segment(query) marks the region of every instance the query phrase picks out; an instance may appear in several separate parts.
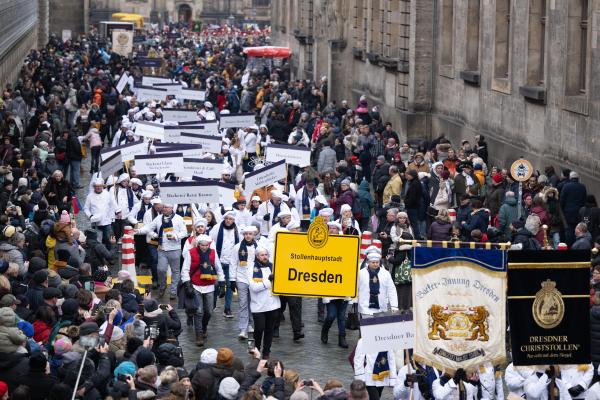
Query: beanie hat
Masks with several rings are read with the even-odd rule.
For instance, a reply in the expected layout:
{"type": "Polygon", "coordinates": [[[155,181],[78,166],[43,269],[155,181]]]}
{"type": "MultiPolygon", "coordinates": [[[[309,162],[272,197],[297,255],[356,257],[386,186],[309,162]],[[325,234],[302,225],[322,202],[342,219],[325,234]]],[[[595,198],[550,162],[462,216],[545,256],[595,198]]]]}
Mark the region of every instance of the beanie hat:
{"type": "Polygon", "coordinates": [[[84,323],[80,325],[79,334],[80,336],[84,336],[89,335],[95,333],[99,333],[99,327],[97,323],[95,322],[84,322],[84,323]]]}
{"type": "Polygon", "coordinates": [[[33,274],[38,271],[45,269],[47,266],[45,260],[40,257],[32,257],[29,263],[29,267],[28,269],[29,273],[33,274]]]}
{"type": "Polygon", "coordinates": [[[200,358],[200,362],[204,364],[216,364],[217,362],[217,357],[218,353],[217,350],[213,349],[214,348],[209,348],[204,350],[201,354],[200,358]]]}
{"type": "Polygon", "coordinates": [[[29,361],[30,370],[34,372],[40,372],[45,371],[47,363],[47,359],[43,352],[39,351],[37,351],[32,354],[31,355],[29,361]]]}
{"type": "Polygon", "coordinates": [[[28,322],[24,320],[21,321],[17,323],[17,327],[29,338],[33,337],[34,333],[34,329],[31,323],[28,322]]]}
{"type": "Polygon", "coordinates": [[[511,224],[516,230],[520,229],[524,227],[524,222],[521,220],[515,220],[511,222],[511,224]]]}
{"type": "Polygon", "coordinates": [[[114,325],[112,334],[111,339],[112,342],[117,341],[121,339],[125,336],[123,330],[119,327],[114,325]]]}
{"type": "Polygon", "coordinates": [[[3,397],[8,392],[8,388],[7,383],[3,382],[5,381],[0,381],[0,397],[3,397]]]}
{"type": "Polygon", "coordinates": [[[155,362],[155,357],[153,353],[149,350],[147,349],[143,349],[138,353],[136,357],[136,362],[139,369],[143,368],[149,365],[153,365],[155,362]]]}
{"type": "Polygon", "coordinates": [[[54,354],[60,356],[72,350],[72,343],[70,339],[66,337],[61,337],[54,342],[54,354]]]}
{"type": "Polygon", "coordinates": [[[0,260],[0,274],[5,274],[9,267],[9,263],[8,262],[4,260],[0,260]]]}
{"type": "Polygon", "coordinates": [[[500,173],[495,173],[492,177],[493,182],[497,184],[500,184],[503,180],[503,175],[500,173]]]}
{"type": "Polygon", "coordinates": [[[443,170],[441,173],[441,177],[446,180],[447,179],[449,178],[450,174],[451,173],[447,170],[443,170]]]}
{"type": "Polygon", "coordinates": [[[43,269],[35,272],[32,279],[35,283],[40,284],[47,280],[48,278],[48,274],[47,270],[43,269]]]}
{"type": "Polygon", "coordinates": [[[134,363],[130,361],[123,361],[115,368],[114,373],[115,380],[117,380],[118,375],[121,374],[126,375],[135,376],[136,371],[136,367],[134,363]]]}
{"type": "Polygon", "coordinates": [[[16,232],[16,231],[15,227],[11,225],[8,225],[4,227],[2,231],[2,235],[7,239],[12,237],[16,232]]]}
{"type": "Polygon", "coordinates": [[[77,300],[73,298],[67,298],[61,305],[61,309],[63,317],[64,316],[71,316],[76,315],[79,309],[79,304],[77,300]]]}
{"type": "Polygon", "coordinates": [[[159,305],[158,306],[158,302],[154,299],[147,299],[149,300],[145,300],[143,304],[144,306],[144,310],[149,313],[157,310],[159,305]]]}
{"type": "Polygon", "coordinates": [[[63,210],[60,217],[59,222],[62,223],[66,224],[70,224],[70,217],[67,211],[65,210],[63,210]]]}
{"type": "Polygon", "coordinates": [[[217,364],[223,364],[227,366],[230,366],[233,362],[233,358],[234,358],[232,350],[228,348],[221,348],[218,350],[217,359],[217,364]]]}
{"type": "Polygon", "coordinates": [[[219,386],[219,390],[218,391],[219,395],[228,400],[232,400],[236,398],[240,387],[240,384],[232,377],[225,377],[221,382],[219,386]]]}

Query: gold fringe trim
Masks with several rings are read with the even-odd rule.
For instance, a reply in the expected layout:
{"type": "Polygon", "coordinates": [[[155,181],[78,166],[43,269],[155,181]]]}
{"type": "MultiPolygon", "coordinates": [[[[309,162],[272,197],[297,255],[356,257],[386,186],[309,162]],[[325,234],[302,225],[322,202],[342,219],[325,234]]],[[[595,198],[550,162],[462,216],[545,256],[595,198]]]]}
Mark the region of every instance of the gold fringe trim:
{"type": "Polygon", "coordinates": [[[383,371],[377,374],[373,373],[372,375],[372,379],[378,381],[383,381],[385,378],[389,376],[390,372],[388,369],[387,371],[383,371]]]}
{"type": "MultiPolygon", "coordinates": [[[[447,373],[452,376],[457,371],[453,369],[447,369],[447,367],[439,363],[435,362],[413,353],[413,359],[417,362],[430,366],[438,370],[442,371],[442,373],[447,373]]],[[[475,372],[487,362],[491,362],[492,365],[495,366],[502,364],[506,362],[506,356],[500,356],[491,360],[487,360],[473,367],[464,370],[468,373],[475,372]]]]}

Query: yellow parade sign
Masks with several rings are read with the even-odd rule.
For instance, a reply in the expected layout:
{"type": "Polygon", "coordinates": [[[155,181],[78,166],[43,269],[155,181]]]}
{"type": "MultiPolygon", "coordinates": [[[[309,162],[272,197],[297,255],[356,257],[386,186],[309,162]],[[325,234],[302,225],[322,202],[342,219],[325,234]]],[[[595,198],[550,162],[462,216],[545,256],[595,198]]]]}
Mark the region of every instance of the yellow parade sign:
{"type": "Polygon", "coordinates": [[[357,293],[357,280],[360,245],[360,237],[350,235],[329,235],[327,226],[321,217],[317,217],[310,227],[307,233],[281,231],[276,234],[273,268],[273,293],[277,295],[308,297],[355,297],[357,293]]]}

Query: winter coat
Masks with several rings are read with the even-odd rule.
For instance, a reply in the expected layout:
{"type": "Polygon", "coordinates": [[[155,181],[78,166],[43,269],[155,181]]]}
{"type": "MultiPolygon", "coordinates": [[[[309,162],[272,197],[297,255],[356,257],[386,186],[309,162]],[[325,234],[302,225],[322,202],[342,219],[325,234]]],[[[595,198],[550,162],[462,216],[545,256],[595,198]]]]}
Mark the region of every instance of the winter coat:
{"type": "Polygon", "coordinates": [[[331,147],[327,146],[322,149],[319,155],[317,165],[317,171],[320,173],[330,170],[334,170],[337,162],[336,152],[331,147]]]}
{"type": "Polygon", "coordinates": [[[362,209],[362,214],[363,218],[370,218],[371,214],[374,204],[374,200],[369,190],[369,183],[363,179],[360,184],[358,190],[358,195],[361,203],[362,209]]]}
{"type": "Polygon", "coordinates": [[[37,342],[42,342],[44,345],[47,344],[52,328],[53,327],[40,320],[36,320],[33,322],[34,334],[33,339],[37,342]]]}
{"type": "Polygon", "coordinates": [[[489,221],[489,217],[488,213],[486,209],[479,209],[475,211],[472,211],[467,221],[463,226],[463,234],[470,239],[470,235],[473,230],[478,229],[483,233],[486,233],[489,221]]]}
{"type": "Polygon", "coordinates": [[[53,178],[49,178],[46,186],[44,190],[44,194],[47,200],[49,205],[56,206],[62,208],[70,209],[71,205],[71,200],[73,191],[71,187],[70,183],[63,178],[60,182],[55,181],[53,178]],[[66,203],[62,201],[64,197],[68,197],[66,203]],[[50,197],[48,193],[54,193],[55,196],[50,197]]]}
{"type": "Polygon", "coordinates": [[[497,185],[492,185],[489,189],[484,205],[490,210],[493,216],[497,215],[502,204],[505,194],[504,188],[500,185],[496,186],[497,185]]]}
{"type": "Polygon", "coordinates": [[[590,233],[588,232],[584,232],[586,233],[581,236],[577,237],[575,241],[571,247],[572,250],[590,250],[592,247],[592,238],[590,233]]]}
{"type": "Polygon", "coordinates": [[[544,208],[540,206],[533,206],[530,212],[530,215],[537,215],[540,220],[540,225],[539,230],[535,236],[537,241],[540,243],[544,243],[545,235],[542,226],[545,225],[549,226],[550,220],[548,214],[544,208]]]}
{"type": "Polygon", "coordinates": [[[422,195],[422,188],[420,183],[418,179],[414,179],[406,182],[407,188],[405,194],[404,204],[407,209],[418,209],[421,203],[422,195]]]}
{"type": "Polygon", "coordinates": [[[36,310],[44,303],[43,296],[43,292],[44,286],[36,284],[32,282],[26,293],[27,301],[31,310],[36,310]]]}
{"type": "Polygon", "coordinates": [[[10,263],[15,263],[19,265],[19,276],[23,276],[26,274],[27,270],[24,264],[24,260],[23,253],[15,246],[5,242],[0,244],[0,258],[10,263]]]}
{"type": "Polygon", "coordinates": [[[389,168],[390,166],[387,162],[381,165],[374,168],[373,177],[372,181],[373,183],[374,190],[377,194],[382,195],[384,191],[385,187],[387,183],[390,179],[389,172],[389,168]]]}
{"type": "Polygon", "coordinates": [[[579,221],[579,211],[585,204],[587,193],[586,187],[577,180],[579,179],[572,179],[564,185],[560,194],[560,202],[566,221],[570,225],[576,225],[579,221]]]}
{"type": "Polygon", "coordinates": [[[148,317],[144,316],[143,321],[149,326],[156,324],[159,329],[159,335],[157,339],[154,344],[154,349],[158,348],[162,344],[166,342],[170,337],[171,333],[177,337],[181,332],[181,324],[177,314],[174,310],[168,313],[162,313],[155,317],[148,317]]]}
{"type": "Polygon", "coordinates": [[[397,175],[392,176],[386,184],[384,188],[383,195],[383,204],[388,204],[391,200],[391,196],[396,195],[400,195],[402,190],[402,181],[398,173],[397,175]]]}
{"type": "Polygon", "coordinates": [[[58,379],[54,376],[45,373],[45,371],[33,371],[29,370],[26,374],[18,377],[18,384],[27,386],[31,389],[30,394],[31,395],[30,400],[42,400],[46,399],[53,386],[58,383],[58,379]]]}
{"type": "Polygon", "coordinates": [[[512,241],[513,244],[522,244],[522,250],[537,250],[541,249],[541,245],[535,239],[532,233],[524,228],[520,228],[514,235],[512,241]]]}
{"type": "Polygon", "coordinates": [[[0,353],[8,353],[15,352],[27,339],[21,330],[17,326],[16,315],[12,309],[8,307],[0,308],[0,353]]]}
{"type": "Polygon", "coordinates": [[[441,220],[435,220],[430,226],[428,233],[428,239],[435,241],[446,241],[450,240],[451,236],[452,223],[441,220]]]}
{"type": "Polygon", "coordinates": [[[0,381],[6,382],[11,392],[18,386],[18,378],[26,373],[29,369],[29,359],[27,353],[16,353],[13,352],[9,353],[0,353],[0,381]]]}
{"type": "Polygon", "coordinates": [[[221,364],[216,365],[211,367],[198,370],[194,375],[192,379],[192,384],[195,390],[199,388],[200,393],[195,393],[195,397],[208,400],[216,400],[219,398],[218,391],[220,383],[225,377],[234,377],[238,382],[242,382],[244,379],[244,372],[236,370],[232,367],[221,364]]]}
{"type": "Polygon", "coordinates": [[[109,252],[105,245],[97,240],[97,237],[94,232],[93,234],[86,237],[86,241],[85,246],[86,252],[85,261],[89,263],[92,267],[93,272],[100,266],[110,264],[114,264],[115,260],[115,254],[109,252]]]}
{"type": "Polygon", "coordinates": [[[498,229],[503,235],[504,240],[508,241],[511,236],[510,223],[518,218],[518,212],[517,199],[513,197],[507,197],[504,202],[504,203],[500,208],[498,215],[498,229]]]}
{"type": "Polygon", "coordinates": [[[355,194],[351,189],[347,189],[339,194],[336,199],[335,202],[335,207],[334,211],[336,216],[339,216],[341,207],[344,204],[348,204],[351,208],[354,200],[355,194]]]}
{"type": "Polygon", "coordinates": [[[590,308],[590,317],[591,345],[591,360],[594,364],[600,362],[600,305],[595,305],[590,308]]]}

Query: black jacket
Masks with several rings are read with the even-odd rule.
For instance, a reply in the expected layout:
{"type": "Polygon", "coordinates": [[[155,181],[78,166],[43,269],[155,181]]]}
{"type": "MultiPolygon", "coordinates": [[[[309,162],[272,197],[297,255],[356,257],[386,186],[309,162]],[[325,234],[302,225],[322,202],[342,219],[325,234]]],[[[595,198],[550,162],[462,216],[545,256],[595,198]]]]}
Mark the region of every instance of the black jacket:
{"type": "MultiPolygon", "coordinates": [[[[413,179],[407,183],[407,191],[406,189],[404,204],[407,209],[418,209],[420,206],[422,198],[422,187],[420,183],[417,179],[413,179]]],[[[415,223],[418,221],[413,221],[411,222],[415,223]]]]}
{"type": "Polygon", "coordinates": [[[166,343],[168,338],[177,337],[181,332],[181,323],[175,310],[168,313],[162,313],[155,317],[144,317],[143,321],[149,326],[156,324],[159,329],[159,334],[157,339],[154,343],[153,349],[157,349],[161,344],[166,343]]]}
{"type": "Polygon", "coordinates": [[[590,312],[590,321],[591,343],[591,360],[594,364],[600,362],[600,306],[596,305],[591,307],[590,312]]]}
{"type": "Polygon", "coordinates": [[[21,353],[0,353],[0,381],[6,382],[9,388],[9,392],[12,392],[18,385],[18,381],[19,377],[25,374],[29,369],[29,360],[27,354],[21,353]]]}
{"type": "Polygon", "coordinates": [[[66,158],[70,161],[81,161],[83,157],[82,158],[81,144],[76,136],[73,134],[68,137],[66,145],[66,158]]]}
{"type": "Polygon", "coordinates": [[[522,244],[522,250],[537,250],[542,249],[540,245],[537,241],[532,233],[528,230],[524,228],[521,228],[514,234],[512,242],[514,244],[522,244]]]}
{"type": "Polygon", "coordinates": [[[36,371],[29,371],[24,375],[17,377],[19,385],[23,385],[27,386],[31,389],[30,393],[31,397],[30,396],[31,400],[41,400],[46,399],[48,394],[54,385],[59,382],[55,376],[36,371]]]}

